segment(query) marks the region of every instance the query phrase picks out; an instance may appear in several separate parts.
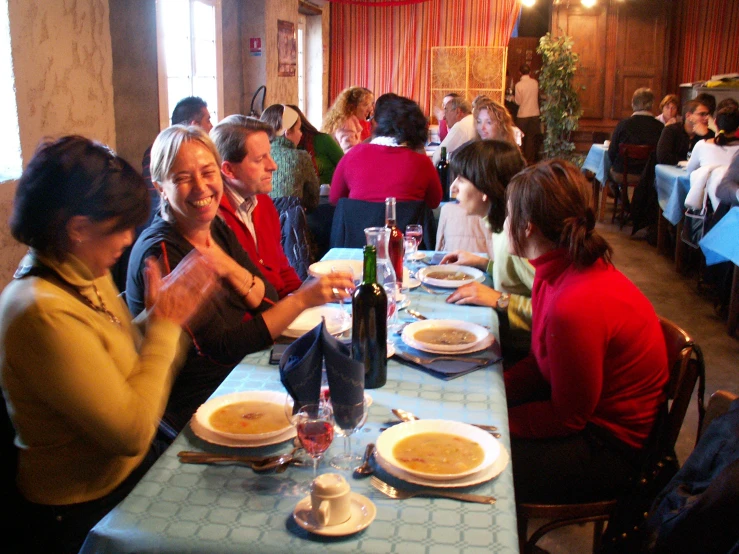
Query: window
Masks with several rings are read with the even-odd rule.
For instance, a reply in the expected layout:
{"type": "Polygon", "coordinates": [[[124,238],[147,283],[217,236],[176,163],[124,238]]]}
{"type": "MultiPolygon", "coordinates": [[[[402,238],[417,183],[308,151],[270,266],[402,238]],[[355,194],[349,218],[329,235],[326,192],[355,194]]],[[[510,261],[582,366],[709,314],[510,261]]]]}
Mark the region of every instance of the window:
{"type": "Polygon", "coordinates": [[[221,68],[222,60],[221,37],[221,0],[157,0],[157,25],[160,104],[160,128],[169,127],[172,110],[180,99],[190,96],[199,96],[206,102],[214,124],[223,116],[223,86],[221,68]]]}
{"type": "Polygon", "coordinates": [[[17,178],[21,175],[22,163],[18,119],[11,51],[8,4],[7,0],[0,0],[0,105],[4,106],[6,117],[5,121],[6,125],[3,135],[3,146],[0,150],[0,182],[17,178]]]}
{"type": "Polygon", "coordinates": [[[306,39],[306,19],[304,15],[299,15],[298,19],[297,40],[297,54],[298,100],[298,105],[301,111],[306,112],[306,66],[305,61],[306,39]]]}

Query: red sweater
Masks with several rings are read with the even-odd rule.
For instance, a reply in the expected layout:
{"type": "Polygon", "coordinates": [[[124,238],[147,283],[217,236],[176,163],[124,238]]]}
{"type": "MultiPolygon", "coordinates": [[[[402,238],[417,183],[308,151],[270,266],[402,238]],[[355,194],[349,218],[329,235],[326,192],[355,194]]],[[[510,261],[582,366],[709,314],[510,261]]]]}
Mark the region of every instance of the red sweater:
{"type": "Polygon", "coordinates": [[[405,147],[394,147],[365,143],[361,143],[350,149],[340,160],[333,175],[329,199],[331,204],[336,204],[340,198],[347,197],[353,199],[374,202],[384,202],[387,197],[395,197],[397,201],[424,201],[432,209],[438,206],[442,197],[441,183],[437,172],[428,156],[405,147]]]}
{"type": "Polygon", "coordinates": [[[257,234],[258,249],[250,232],[236,214],[228,198],[227,194],[223,194],[219,210],[219,214],[234,233],[242,246],[249,256],[258,266],[264,276],[277,290],[279,298],[283,298],[301,286],[302,282],[296,272],[290,265],[281,245],[281,230],[278,213],[270,197],[263,194],[257,195],[257,204],[252,215],[255,230],[257,234]]]}
{"type": "Polygon", "coordinates": [[[504,373],[507,398],[510,404],[509,419],[511,434],[520,437],[540,438],[569,435],[581,431],[588,422],[612,432],[614,436],[632,447],[641,447],[650,431],[659,406],[664,398],[663,390],[668,378],[666,347],[658,318],[647,298],[622,273],[601,260],[585,270],[575,270],[564,250],[558,249],[531,261],[536,271],[532,294],[533,319],[531,354],[504,373]],[[550,388],[550,399],[516,404],[541,395],[550,388]]]}

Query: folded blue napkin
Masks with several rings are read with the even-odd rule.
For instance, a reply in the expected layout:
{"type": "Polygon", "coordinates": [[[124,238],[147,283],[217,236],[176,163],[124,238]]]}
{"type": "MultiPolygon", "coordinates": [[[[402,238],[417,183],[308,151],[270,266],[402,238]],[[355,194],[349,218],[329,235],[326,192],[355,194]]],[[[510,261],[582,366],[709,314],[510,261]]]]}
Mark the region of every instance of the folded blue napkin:
{"type": "Polygon", "coordinates": [[[343,344],[329,333],[324,320],[320,324],[297,339],[287,347],[280,360],[279,366],[281,382],[294,401],[297,410],[300,405],[319,403],[322,369],[325,362],[331,401],[335,405],[359,405],[364,399],[364,364],[352,359],[349,347],[343,344]]]}
{"type": "Polygon", "coordinates": [[[433,376],[443,380],[451,380],[489,366],[502,360],[501,350],[497,340],[487,349],[467,355],[454,355],[454,360],[440,360],[423,364],[413,360],[408,356],[414,356],[422,358],[432,358],[438,355],[418,350],[407,345],[401,340],[396,340],[395,345],[395,357],[404,364],[421,370],[433,376]],[[485,362],[471,361],[465,357],[486,360],[485,362]]]}

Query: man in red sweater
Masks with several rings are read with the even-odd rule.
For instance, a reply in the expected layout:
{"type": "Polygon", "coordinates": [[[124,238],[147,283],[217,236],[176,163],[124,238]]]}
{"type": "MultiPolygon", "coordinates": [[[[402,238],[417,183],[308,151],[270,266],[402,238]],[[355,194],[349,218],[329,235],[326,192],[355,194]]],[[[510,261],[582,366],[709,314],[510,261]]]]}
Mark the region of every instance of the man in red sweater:
{"type": "Polygon", "coordinates": [[[241,115],[234,115],[224,118],[211,132],[211,136],[222,158],[221,171],[224,179],[225,189],[218,213],[234,232],[243,248],[265,277],[275,287],[281,299],[297,289],[302,283],[294,268],[291,267],[281,245],[281,231],[278,212],[268,194],[272,188],[272,173],[278,168],[270,154],[270,136],[272,128],[259,120],[241,115]]]}

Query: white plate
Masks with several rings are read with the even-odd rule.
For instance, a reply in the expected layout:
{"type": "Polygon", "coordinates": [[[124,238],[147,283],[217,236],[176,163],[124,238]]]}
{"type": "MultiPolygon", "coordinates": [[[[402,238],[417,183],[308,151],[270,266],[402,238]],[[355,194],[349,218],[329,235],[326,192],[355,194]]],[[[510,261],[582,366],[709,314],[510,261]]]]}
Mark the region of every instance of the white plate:
{"type": "Polygon", "coordinates": [[[281,413],[284,412],[284,393],[269,391],[244,391],[223,395],[210,399],[199,407],[193,417],[201,427],[207,429],[210,433],[226,439],[250,443],[267,440],[283,435],[291,426],[286,418],[284,428],[271,432],[256,434],[241,434],[225,432],[213,428],[210,422],[210,418],[213,413],[222,407],[239,402],[254,401],[273,403],[280,408],[281,413]]]}
{"type": "MultiPolygon", "coordinates": [[[[325,260],[311,264],[308,269],[309,274],[314,277],[318,277],[322,275],[330,274],[333,267],[338,267],[343,265],[351,267],[354,275],[355,283],[361,282],[363,274],[363,260],[325,260]]],[[[409,268],[404,268],[403,283],[401,288],[413,288],[419,285],[409,286],[411,281],[409,268]]]]}
{"type": "Polygon", "coordinates": [[[416,252],[408,256],[408,259],[412,261],[417,261],[425,259],[428,255],[424,252],[416,252]]]}
{"type": "Polygon", "coordinates": [[[291,426],[285,433],[276,437],[259,441],[248,441],[229,439],[216,434],[201,426],[193,416],[190,422],[191,429],[196,436],[205,441],[212,444],[222,446],[240,448],[254,448],[273,445],[294,439],[297,435],[296,428],[291,426]]]}
{"type": "Polygon", "coordinates": [[[510,460],[510,456],[506,448],[501,443],[500,448],[500,454],[494,463],[487,469],[467,477],[461,479],[450,481],[433,481],[414,476],[399,468],[393,466],[386,461],[375,451],[375,458],[379,466],[392,476],[412,484],[435,488],[457,488],[473,486],[486,482],[498,476],[505,468],[510,460]]]}
{"type": "Polygon", "coordinates": [[[467,266],[446,264],[448,265],[442,265],[428,266],[423,268],[418,271],[417,276],[423,283],[433,286],[445,288],[457,288],[463,285],[471,283],[484,277],[484,273],[476,268],[467,266]],[[466,274],[468,278],[461,280],[456,280],[436,279],[428,277],[428,274],[433,272],[452,273],[460,272],[466,274]]]}
{"type": "Polygon", "coordinates": [[[325,305],[306,309],[298,316],[282,334],[284,337],[297,338],[314,328],[321,323],[321,319],[325,317],[328,330],[330,334],[335,335],[340,334],[350,329],[352,325],[352,319],[344,310],[339,307],[325,305]]]}
{"type": "Polygon", "coordinates": [[[474,352],[482,349],[481,343],[493,336],[487,329],[475,323],[459,320],[437,319],[429,319],[411,323],[404,328],[401,337],[402,341],[409,346],[416,349],[428,352],[445,354],[450,353],[454,354],[474,352]],[[474,334],[476,339],[473,343],[454,345],[447,345],[433,344],[421,341],[414,337],[419,331],[435,328],[452,328],[456,330],[462,330],[470,332],[474,334]]]}
{"type": "Polygon", "coordinates": [[[402,287],[405,290],[415,289],[421,285],[421,281],[415,278],[408,277],[407,279],[404,279],[402,287]]]}
{"type": "Polygon", "coordinates": [[[405,472],[412,476],[430,481],[455,481],[481,472],[491,467],[500,454],[500,443],[489,433],[477,427],[465,423],[447,420],[422,419],[397,424],[382,432],[376,442],[376,449],[379,454],[388,464],[405,472]],[[485,454],[484,458],[480,464],[462,473],[452,474],[433,474],[417,471],[403,466],[395,457],[393,451],[398,442],[408,437],[424,433],[440,433],[459,436],[476,442],[481,446],[485,454]]]}
{"type": "Polygon", "coordinates": [[[304,498],[297,504],[293,513],[293,518],[300,527],[318,535],[331,536],[343,536],[359,532],[369,526],[375,518],[376,514],[376,507],[372,501],[366,497],[357,493],[351,493],[351,515],[348,521],[341,524],[329,526],[320,526],[315,520],[312,514],[311,507],[311,497],[308,496],[304,498]]]}

